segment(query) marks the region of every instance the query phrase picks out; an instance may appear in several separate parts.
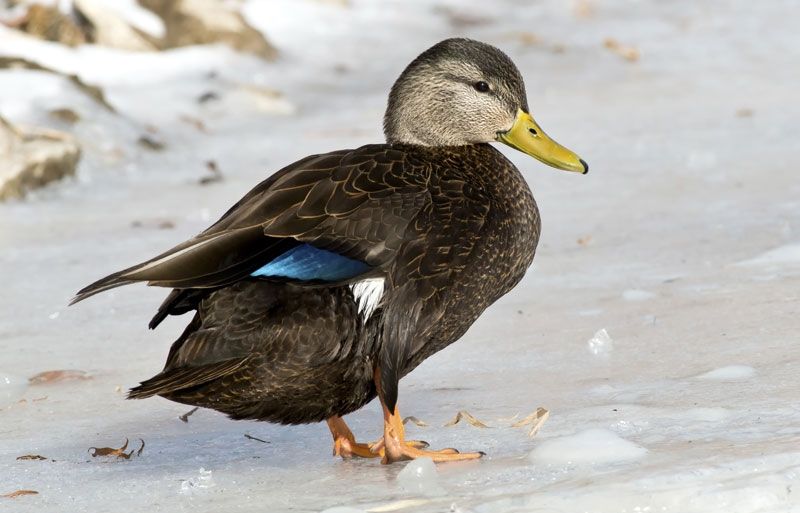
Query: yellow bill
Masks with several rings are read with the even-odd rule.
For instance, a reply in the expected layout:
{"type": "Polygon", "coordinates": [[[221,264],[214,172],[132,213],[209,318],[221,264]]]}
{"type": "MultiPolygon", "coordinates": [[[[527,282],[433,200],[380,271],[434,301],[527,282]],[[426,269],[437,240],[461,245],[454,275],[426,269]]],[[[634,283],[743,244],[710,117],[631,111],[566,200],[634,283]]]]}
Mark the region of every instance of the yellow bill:
{"type": "Polygon", "coordinates": [[[533,157],[550,166],[564,170],[578,172],[584,174],[588,173],[588,164],[572,151],[562,146],[548,136],[538,125],[529,113],[519,109],[512,127],[507,131],[497,133],[497,140],[533,157]]]}

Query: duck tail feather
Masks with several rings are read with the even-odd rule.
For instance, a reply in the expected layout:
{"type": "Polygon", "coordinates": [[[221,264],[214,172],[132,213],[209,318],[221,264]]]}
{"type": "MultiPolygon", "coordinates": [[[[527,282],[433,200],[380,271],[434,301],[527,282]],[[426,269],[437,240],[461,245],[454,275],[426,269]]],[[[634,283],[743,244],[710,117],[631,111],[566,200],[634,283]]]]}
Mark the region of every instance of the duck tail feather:
{"type": "Polygon", "coordinates": [[[140,383],[140,385],[129,390],[127,399],[140,399],[168,393],[197,386],[222,377],[235,371],[245,363],[248,358],[233,358],[210,364],[194,367],[187,367],[165,370],[153,377],[140,383]]]}
{"type": "Polygon", "coordinates": [[[101,279],[81,289],[69,302],[69,307],[94,295],[114,288],[130,284],[135,282],[135,280],[131,280],[121,277],[122,272],[117,272],[101,279]]]}

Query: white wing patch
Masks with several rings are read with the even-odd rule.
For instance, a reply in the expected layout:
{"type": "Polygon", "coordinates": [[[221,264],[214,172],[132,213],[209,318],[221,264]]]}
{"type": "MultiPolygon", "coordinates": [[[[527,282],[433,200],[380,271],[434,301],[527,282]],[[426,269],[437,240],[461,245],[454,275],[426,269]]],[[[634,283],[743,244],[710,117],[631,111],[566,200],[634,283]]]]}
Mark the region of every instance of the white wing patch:
{"type": "Polygon", "coordinates": [[[379,304],[384,292],[384,278],[368,278],[352,284],[350,286],[358,306],[358,311],[364,322],[366,322],[379,304]]]}

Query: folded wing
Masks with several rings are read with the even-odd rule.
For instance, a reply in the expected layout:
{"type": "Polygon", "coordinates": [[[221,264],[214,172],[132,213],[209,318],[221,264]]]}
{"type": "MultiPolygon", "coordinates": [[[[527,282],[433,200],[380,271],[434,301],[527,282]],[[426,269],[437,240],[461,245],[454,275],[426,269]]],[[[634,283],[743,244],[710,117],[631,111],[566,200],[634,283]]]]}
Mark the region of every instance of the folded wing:
{"type": "Polygon", "coordinates": [[[147,261],[103,278],[79,291],[72,303],[109,289],[136,282],[185,290],[219,288],[250,276],[299,282],[345,282],[389,265],[404,241],[408,226],[430,199],[427,187],[429,168],[402,151],[385,145],[372,145],[353,150],[345,150],[306,158],[283,169],[254,188],[213,225],[193,238],[147,261]]]}

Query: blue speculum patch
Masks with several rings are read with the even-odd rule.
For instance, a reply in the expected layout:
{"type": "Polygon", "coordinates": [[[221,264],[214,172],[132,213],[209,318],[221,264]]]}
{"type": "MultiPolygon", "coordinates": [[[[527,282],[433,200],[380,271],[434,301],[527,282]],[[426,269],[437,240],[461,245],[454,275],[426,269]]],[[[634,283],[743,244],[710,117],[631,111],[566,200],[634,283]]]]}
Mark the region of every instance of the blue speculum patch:
{"type": "Polygon", "coordinates": [[[251,276],[276,277],[307,281],[317,280],[322,281],[339,281],[351,278],[362,274],[371,268],[368,264],[327,250],[316,248],[307,244],[302,244],[284,253],[252,273],[251,276]]]}

